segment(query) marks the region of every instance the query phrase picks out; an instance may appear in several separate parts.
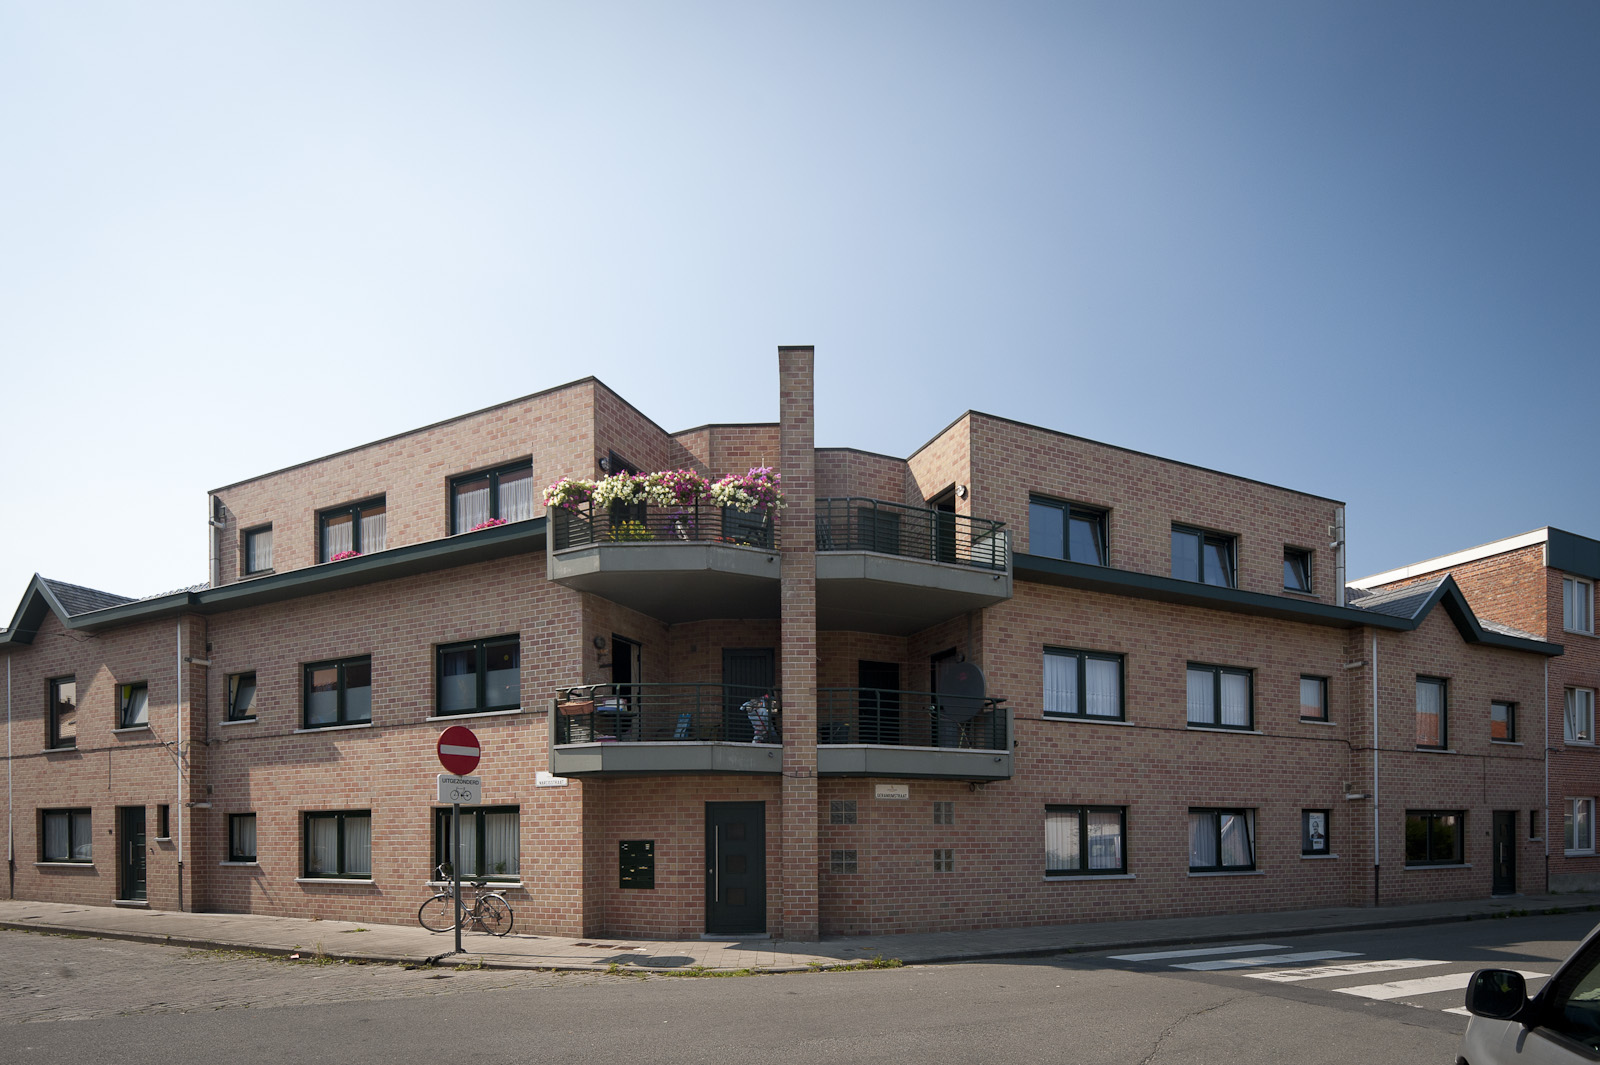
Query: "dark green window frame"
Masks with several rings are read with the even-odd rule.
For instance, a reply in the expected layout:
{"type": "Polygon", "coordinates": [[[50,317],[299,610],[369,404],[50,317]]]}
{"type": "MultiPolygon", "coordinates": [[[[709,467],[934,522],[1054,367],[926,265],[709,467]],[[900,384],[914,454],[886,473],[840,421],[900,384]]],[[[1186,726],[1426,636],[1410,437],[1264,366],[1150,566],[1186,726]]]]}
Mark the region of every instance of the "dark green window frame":
{"type": "Polygon", "coordinates": [[[358,502],[326,509],[318,512],[316,548],[318,563],[330,561],[327,550],[327,528],[330,520],[350,516],[352,545],[350,549],[359,554],[367,552],[368,546],[363,544],[362,526],[364,517],[372,516],[372,512],[382,510],[386,513],[386,496],[378,496],[358,502]]]}
{"type": "Polygon", "coordinates": [[[1029,495],[1029,550],[1031,554],[1102,566],[1109,565],[1108,520],[1109,510],[1045,497],[1029,495]],[[1073,552],[1074,523],[1089,535],[1093,547],[1086,551],[1073,552]],[[1053,529],[1049,538],[1041,536],[1042,530],[1058,520],[1060,526],[1059,543],[1053,529]]]}
{"type": "Polygon", "coordinates": [[[1329,695],[1329,678],[1323,676],[1309,675],[1300,675],[1300,719],[1304,721],[1316,721],[1325,722],[1330,720],[1328,703],[1329,695]],[[1309,714],[1304,711],[1307,705],[1304,697],[1305,687],[1309,683],[1314,685],[1319,694],[1319,713],[1309,714]]]}
{"type": "Polygon", "coordinates": [[[255,720],[254,706],[257,695],[257,680],[255,671],[248,671],[228,676],[228,687],[227,721],[255,720]]]}
{"type": "Polygon", "coordinates": [[[500,502],[500,481],[503,476],[526,472],[532,476],[532,462],[530,458],[487,470],[459,475],[450,479],[448,508],[451,535],[471,530],[458,528],[456,498],[461,486],[486,477],[489,482],[489,501],[488,520],[499,520],[503,517],[500,502]]]}
{"type": "Polygon", "coordinates": [[[1194,727],[1254,731],[1254,695],[1253,670],[1246,668],[1222,666],[1191,662],[1186,664],[1186,703],[1187,699],[1187,679],[1189,673],[1209,673],[1212,679],[1211,720],[1199,721],[1188,718],[1186,708],[1186,719],[1189,726],[1194,727]],[[1243,724],[1229,724],[1223,722],[1222,679],[1224,675],[1242,676],[1247,682],[1247,721],[1243,724]]]}
{"type": "Polygon", "coordinates": [[[228,862],[257,862],[258,843],[256,836],[256,830],[258,825],[257,816],[254,812],[230,814],[228,820],[228,862]],[[248,836],[248,848],[244,844],[242,829],[247,823],[250,829],[248,836]]]}
{"type": "Polygon", "coordinates": [[[1191,840],[1191,857],[1190,872],[1246,872],[1256,870],[1256,850],[1254,836],[1255,823],[1254,810],[1246,808],[1197,808],[1189,808],[1191,840]],[[1219,864],[1199,865],[1193,863],[1193,822],[1196,815],[1211,817],[1214,830],[1211,841],[1219,864]],[[1245,841],[1249,851],[1248,863],[1229,863],[1225,861],[1225,851],[1223,837],[1223,817],[1231,817],[1243,822],[1245,829],[1245,841]]]}
{"type": "Polygon", "coordinates": [[[1076,820],[1079,868],[1051,867],[1047,835],[1045,876],[1098,876],[1125,875],[1127,871],[1127,808],[1123,806],[1052,805],[1045,806],[1047,824],[1052,819],[1076,820]],[[1094,847],[1090,840],[1089,829],[1090,814],[1117,814],[1119,827],[1116,850],[1119,864],[1115,866],[1094,865],[1094,847]]]}
{"type": "Polygon", "coordinates": [[[1517,704],[1511,701],[1501,700],[1493,700],[1491,704],[1491,741],[1511,743],[1517,742],[1517,704]],[[1496,726],[1501,726],[1500,731],[1503,735],[1495,736],[1496,726]]]}
{"type": "Polygon", "coordinates": [[[90,808],[65,808],[61,809],[40,809],[39,814],[39,853],[41,862],[85,864],[93,864],[92,844],[93,840],[92,813],[90,808]],[[53,817],[64,818],[67,832],[67,846],[65,856],[51,856],[47,850],[48,820],[53,817]],[[83,856],[78,856],[81,849],[83,856]]]}
{"type": "Polygon", "coordinates": [[[149,695],[147,682],[118,684],[118,729],[149,728],[149,695]],[[138,720],[137,716],[142,713],[144,720],[138,720]]]}
{"type": "Polygon", "coordinates": [[[1314,583],[1313,556],[1310,550],[1286,546],[1284,550],[1284,586],[1285,590],[1309,594],[1313,592],[1314,583]]]}
{"type": "Polygon", "coordinates": [[[1075,659],[1076,691],[1075,707],[1051,710],[1047,705],[1042,712],[1044,717],[1050,719],[1062,719],[1067,718],[1110,721],[1126,719],[1126,693],[1124,655],[1115,653],[1087,651],[1046,646],[1043,651],[1046,656],[1075,659]],[[1090,660],[1114,663],[1117,668],[1118,684],[1116,713],[1112,715],[1088,713],[1088,664],[1090,660]]]}
{"type": "Polygon", "coordinates": [[[308,879],[372,879],[372,870],[350,872],[346,825],[349,819],[366,819],[368,823],[369,851],[369,867],[371,863],[372,815],[370,810],[345,810],[305,812],[302,819],[303,852],[302,857],[302,876],[308,879]],[[312,872],[312,837],[311,826],[315,821],[333,819],[337,823],[336,867],[334,871],[312,872]]]}
{"type": "Polygon", "coordinates": [[[156,839],[171,839],[171,827],[170,804],[158,804],[157,809],[157,826],[156,839]]]}
{"type": "Polygon", "coordinates": [[[307,729],[336,727],[344,725],[371,723],[371,655],[305,664],[303,668],[303,702],[302,727],[307,729]],[[318,670],[336,669],[336,712],[333,721],[311,723],[310,712],[314,675],[318,670]],[[368,693],[366,717],[354,717],[348,701],[348,675],[353,669],[366,668],[368,681],[367,687],[368,693]]]}
{"type": "Polygon", "coordinates": [[[1237,537],[1230,534],[1218,533],[1182,525],[1174,524],[1172,528],[1171,574],[1175,579],[1188,580],[1220,587],[1237,588],[1237,537]],[[1178,542],[1181,537],[1195,540],[1196,562],[1196,571],[1194,575],[1178,572],[1178,542]],[[1221,573],[1215,572],[1207,565],[1208,547],[1222,549],[1221,573]]]}
{"type": "MultiPolygon", "coordinates": [[[[503,872],[486,872],[481,869],[483,857],[487,852],[487,817],[493,814],[516,814],[518,825],[518,847],[520,852],[520,807],[515,805],[463,807],[461,813],[464,838],[473,839],[475,846],[473,853],[480,868],[461,870],[462,880],[485,880],[493,882],[517,882],[521,880],[519,852],[517,869],[503,872]]],[[[451,827],[453,812],[451,807],[434,807],[434,870],[442,865],[448,868],[454,865],[454,849],[451,845],[451,827]]]]}
{"type": "Polygon", "coordinates": [[[48,749],[71,749],[77,747],[77,700],[75,676],[51,678],[48,682],[47,724],[48,749]],[[70,719],[72,735],[63,735],[63,727],[68,721],[63,719],[70,719]],[[69,687],[71,692],[62,695],[69,687]],[[63,712],[63,706],[68,708],[63,712]]]}
{"type": "Polygon", "coordinates": [[[1464,861],[1465,813],[1460,810],[1406,810],[1406,866],[1443,865],[1463,865],[1464,861]],[[1454,819],[1454,824],[1446,826],[1445,819],[1454,819]]]}
{"type": "Polygon", "coordinates": [[[247,575],[273,572],[273,528],[271,523],[243,531],[241,537],[243,564],[243,572],[247,575]]]}
{"type": "Polygon", "coordinates": [[[435,716],[451,716],[520,708],[520,638],[518,634],[508,634],[479,640],[437,646],[436,654],[435,716]],[[475,697],[473,706],[455,709],[446,709],[444,688],[446,683],[445,664],[446,656],[463,652],[472,654],[475,659],[475,697]],[[517,696],[510,701],[490,702],[488,686],[489,658],[507,645],[514,649],[515,667],[519,674],[517,696]]]}

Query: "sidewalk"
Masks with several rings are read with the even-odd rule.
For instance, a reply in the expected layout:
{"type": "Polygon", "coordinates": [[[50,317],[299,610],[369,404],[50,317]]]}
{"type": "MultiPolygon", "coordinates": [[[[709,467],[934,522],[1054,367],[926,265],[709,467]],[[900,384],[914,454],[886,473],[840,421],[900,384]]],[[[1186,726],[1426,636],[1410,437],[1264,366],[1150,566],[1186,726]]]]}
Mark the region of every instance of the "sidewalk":
{"type": "MultiPolygon", "coordinates": [[[[1072,953],[1363,930],[1531,914],[1600,911],[1600,892],[1427,903],[1378,908],[1340,907],[1274,913],[1124,921],[993,930],[836,938],[810,944],[765,939],[664,941],[612,937],[588,940],[517,934],[498,938],[475,932],[463,935],[464,955],[447,960],[491,967],[604,972],[614,966],[646,971],[691,970],[780,972],[892,959],[917,964],[1048,956],[1072,953]]],[[[181,913],[148,909],[0,900],[0,928],[126,939],[200,948],[240,949],[280,955],[323,955],[338,959],[423,964],[441,962],[453,948],[453,933],[433,934],[417,926],[370,925],[257,915],[181,913]]]]}

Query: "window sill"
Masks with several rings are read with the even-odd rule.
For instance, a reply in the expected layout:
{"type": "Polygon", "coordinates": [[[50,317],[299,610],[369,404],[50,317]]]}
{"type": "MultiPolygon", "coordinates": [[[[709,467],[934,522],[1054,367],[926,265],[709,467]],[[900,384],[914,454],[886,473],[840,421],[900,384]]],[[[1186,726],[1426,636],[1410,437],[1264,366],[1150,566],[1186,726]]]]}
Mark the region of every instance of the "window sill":
{"type": "Polygon", "coordinates": [[[1042,720],[1049,721],[1128,726],[1134,724],[1124,718],[1119,718],[1082,715],[1044,714],[1042,720]]]}
{"type": "Polygon", "coordinates": [[[1590,740],[1579,740],[1563,739],[1564,746],[1569,747],[1595,749],[1594,741],[1590,740]]]}
{"type": "Polygon", "coordinates": [[[36,868],[79,869],[86,869],[91,870],[95,868],[94,862],[58,861],[41,861],[33,863],[36,868]]]}
{"type": "Polygon", "coordinates": [[[228,867],[259,867],[259,861],[243,861],[230,860],[217,862],[219,866],[228,867]]]}
{"type": "Polygon", "coordinates": [[[1447,755],[1458,755],[1462,752],[1449,748],[1419,747],[1413,748],[1416,753],[1436,754],[1447,755]]]}
{"type": "Polygon", "coordinates": [[[1302,724],[1315,725],[1329,727],[1334,726],[1336,723],[1326,719],[1312,718],[1307,718],[1303,717],[1298,720],[1302,724]]]}
{"type": "Polygon", "coordinates": [[[1191,878],[1262,876],[1266,875],[1264,870],[1223,870],[1221,871],[1190,871],[1187,875],[1191,878]]]}
{"type": "Polygon", "coordinates": [[[1057,882],[1131,880],[1136,879],[1135,874],[1061,874],[1055,875],[1047,874],[1042,877],[1043,882],[1057,882]]]}
{"type": "MultiPolygon", "coordinates": [[[[522,881],[491,881],[485,883],[482,890],[487,891],[495,891],[511,889],[523,889],[525,885],[522,881]]],[[[437,889],[454,887],[454,881],[427,881],[424,885],[437,889]]],[[[474,880],[463,879],[462,884],[464,894],[467,890],[476,890],[476,885],[474,880]]]]}
{"type": "Polygon", "coordinates": [[[1520,747],[1524,746],[1522,741],[1497,740],[1491,739],[1490,744],[1496,746],[1501,746],[1520,747]]]}
{"type": "Polygon", "coordinates": [[[305,728],[298,728],[293,731],[293,735],[372,728],[372,722],[351,724],[320,726],[305,728]]]}
{"type": "Polygon", "coordinates": [[[240,725],[253,724],[257,721],[257,717],[252,716],[244,718],[223,720],[219,724],[224,727],[240,725]]]}
{"type": "Polygon", "coordinates": [[[1471,863],[1439,863],[1435,864],[1414,865],[1408,864],[1403,866],[1403,872],[1422,872],[1438,870],[1457,870],[1474,868],[1471,863]]]}
{"type": "Polygon", "coordinates": [[[1584,850],[1563,850],[1563,857],[1571,858],[1580,857],[1592,857],[1596,855],[1596,851],[1593,848],[1584,850]]]}
{"type": "Polygon", "coordinates": [[[1589,637],[1593,637],[1596,635],[1594,631],[1590,630],[1577,630],[1564,628],[1563,632],[1567,634],[1588,636],[1589,637]]]}
{"type": "Polygon", "coordinates": [[[245,572],[238,579],[242,581],[273,575],[277,572],[273,567],[263,569],[245,572]]]}
{"type": "Polygon", "coordinates": [[[151,837],[152,842],[161,843],[168,843],[172,842],[173,837],[169,836],[157,836],[151,837]]]}
{"type": "Polygon", "coordinates": [[[1313,591],[1289,588],[1285,587],[1282,591],[1282,595],[1296,597],[1307,600],[1319,600],[1323,598],[1321,595],[1313,591]]]}
{"type": "Polygon", "coordinates": [[[345,885],[374,886],[374,881],[370,878],[296,877],[294,881],[298,884],[313,885],[345,885]]]}
{"type": "Polygon", "coordinates": [[[1229,734],[1263,736],[1266,734],[1259,730],[1227,727],[1223,726],[1208,726],[1192,724],[1187,724],[1187,731],[1198,732],[1205,732],[1229,734]]]}
{"type": "Polygon", "coordinates": [[[150,904],[148,900],[119,900],[113,900],[113,905],[117,907],[134,908],[149,908],[150,904]]]}
{"type": "Polygon", "coordinates": [[[425,721],[430,722],[449,721],[478,718],[508,716],[520,714],[523,710],[519,707],[500,710],[478,711],[439,715],[427,717],[425,721]]]}
{"type": "Polygon", "coordinates": [[[115,728],[111,731],[114,735],[121,734],[138,733],[142,732],[147,733],[151,731],[151,727],[147,724],[138,725],[115,728]]]}
{"type": "Polygon", "coordinates": [[[41,749],[41,753],[46,755],[71,753],[76,754],[78,750],[76,744],[69,746],[48,747],[41,749]]]}
{"type": "Polygon", "coordinates": [[[1302,860],[1322,860],[1339,859],[1338,854],[1301,854],[1302,860]]]}

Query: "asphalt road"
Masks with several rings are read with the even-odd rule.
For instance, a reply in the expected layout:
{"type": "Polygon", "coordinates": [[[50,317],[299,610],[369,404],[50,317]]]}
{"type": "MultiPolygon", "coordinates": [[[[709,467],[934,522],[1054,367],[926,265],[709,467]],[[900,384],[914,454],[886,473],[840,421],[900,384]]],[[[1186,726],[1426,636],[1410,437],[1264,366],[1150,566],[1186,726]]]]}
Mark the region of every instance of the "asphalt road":
{"type": "Polygon", "coordinates": [[[729,978],[684,978],[401,969],[393,966],[316,965],[108,941],[0,932],[0,1062],[142,1065],[172,1062],[423,1063],[805,1062],[1074,1063],[1252,1063],[1453,1062],[1466,1018],[1445,1011],[1459,1006],[1466,973],[1488,965],[1549,974],[1593,922],[1580,914],[1209,945],[1177,958],[1080,955],[1059,959],[729,978]]]}

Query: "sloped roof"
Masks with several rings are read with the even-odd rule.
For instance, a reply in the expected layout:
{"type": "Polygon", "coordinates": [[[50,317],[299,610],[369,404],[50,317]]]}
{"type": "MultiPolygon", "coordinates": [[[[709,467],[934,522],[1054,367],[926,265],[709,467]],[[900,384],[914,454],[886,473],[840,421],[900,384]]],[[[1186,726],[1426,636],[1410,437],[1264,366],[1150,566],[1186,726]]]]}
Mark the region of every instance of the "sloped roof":
{"type": "Polygon", "coordinates": [[[37,579],[54,594],[56,600],[69,616],[133,602],[134,598],[65,582],[40,577],[37,579]]]}
{"type": "Polygon", "coordinates": [[[1435,579],[1403,586],[1373,590],[1351,586],[1347,587],[1347,606],[1352,610],[1401,619],[1416,627],[1436,605],[1442,604],[1465,640],[1508,647],[1550,655],[1563,654],[1563,646],[1512,627],[1479,620],[1451,575],[1447,573],[1435,579]]]}

